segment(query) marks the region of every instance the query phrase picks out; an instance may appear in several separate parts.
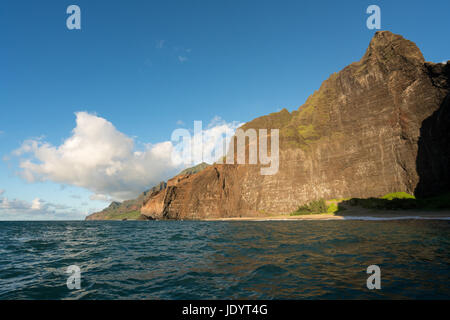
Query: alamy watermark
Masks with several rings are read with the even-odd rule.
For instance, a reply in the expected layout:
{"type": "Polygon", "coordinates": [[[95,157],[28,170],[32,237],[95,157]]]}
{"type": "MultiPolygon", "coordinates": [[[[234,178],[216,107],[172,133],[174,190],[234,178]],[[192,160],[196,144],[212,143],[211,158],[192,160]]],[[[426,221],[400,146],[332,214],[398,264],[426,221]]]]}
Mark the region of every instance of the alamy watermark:
{"type": "Polygon", "coordinates": [[[370,290],[377,289],[377,290],[381,289],[381,270],[379,266],[375,265],[369,265],[367,269],[367,274],[371,274],[368,278],[366,282],[367,288],[370,290]]]}
{"type": "Polygon", "coordinates": [[[71,15],[67,18],[66,23],[66,25],[69,30],[75,30],[73,29],[80,30],[81,28],[81,10],[79,6],[75,5],[71,5],[67,7],[66,13],[71,15]]]}
{"type": "MultiPolygon", "coordinates": [[[[80,30],[81,28],[81,8],[77,5],[69,5],[66,10],[66,13],[71,15],[66,19],[66,25],[69,30],[75,30],[73,29],[80,30]]],[[[366,24],[367,28],[371,30],[376,29],[381,29],[381,8],[377,5],[371,5],[366,8],[366,13],[371,15],[366,19],[366,24]]]]}
{"type": "Polygon", "coordinates": [[[67,279],[66,283],[67,287],[69,290],[80,289],[81,287],[81,270],[79,266],[76,265],[72,265],[67,268],[66,273],[71,275],[67,279]]]}
{"type": "Polygon", "coordinates": [[[376,29],[378,30],[381,29],[381,10],[379,6],[377,5],[371,5],[367,8],[366,13],[371,15],[367,18],[366,24],[367,28],[371,30],[376,29]]]}
{"type": "Polygon", "coordinates": [[[172,161],[176,163],[182,162],[186,164],[193,164],[202,162],[222,164],[242,164],[261,165],[260,171],[261,175],[273,175],[277,173],[279,168],[279,129],[262,129],[256,130],[251,128],[246,130],[238,129],[234,132],[230,129],[226,130],[219,134],[211,130],[202,130],[202,121],[194,121],[194,129],[193,136],[189,130],[180,128],[173,131],[171,139],[175,146],[172,155],[172,161]],[[270,143],[270,153],[268,149],[270,143]]]}

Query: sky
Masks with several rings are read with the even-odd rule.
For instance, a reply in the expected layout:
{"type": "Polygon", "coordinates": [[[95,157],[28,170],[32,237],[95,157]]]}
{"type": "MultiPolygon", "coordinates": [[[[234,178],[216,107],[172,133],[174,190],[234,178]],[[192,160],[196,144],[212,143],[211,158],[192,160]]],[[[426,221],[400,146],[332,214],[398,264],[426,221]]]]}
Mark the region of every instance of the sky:
{"type": "Polygon", "coordinates": [[[130,1],[70,0],[41,1],[3,0],[0,4],[0,220],[69,220],[80,219],[107,206],[111,200],[122,200],[133,197],[153,185],[174,175],[188,164],[175,161],[170,156],[175,146],[170,137],[176,128],[194,129],[194,121],[202,121],[205,132],[222,135],[257,117],[286,108],[290,111],[298,109],[328,76],[362,57],[375,31],[367,28],[367,6],[374,4],[381,8],[381,30],[389,30],[415,42],[422,51],[427,61],[440,62],[450,60],[449,21],[450,2],[446,0],[412,1],[372,1],[352,0],[340,1],[226,0],[130,1]],[[81,9],[81,29],[68,30],[66,23],[68,6],[74,4],[81,9]]]}

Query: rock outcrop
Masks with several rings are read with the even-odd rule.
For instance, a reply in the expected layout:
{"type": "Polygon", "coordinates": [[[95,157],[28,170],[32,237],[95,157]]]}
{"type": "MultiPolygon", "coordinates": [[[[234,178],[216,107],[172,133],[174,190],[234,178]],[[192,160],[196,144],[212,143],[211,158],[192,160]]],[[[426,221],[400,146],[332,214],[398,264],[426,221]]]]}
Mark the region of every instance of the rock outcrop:
{"type": "Polygon", "coordinates": [[[382,31],[375,34],[365,54],[360,61],[351,64],[338,73],[332,74],[312,96],[297,110],[291,113],[286,110],[256,119],[244,125],[242,129],[280,129],[280,153],[279,172],[274,175],[261,176],[259,165],[212,165],[198,173],[178,176],[168,182],[167,188],[155,193],[144,202],[140,213],[149,217],[159,219],[196,219],[263,215],[267,213],[289,213],[304,203],[321,198],[371,197],[399,191],[421,194],[436,193],[450,186],[449,133],[450,116],[449,107],[449,64],[426,63],[422,54],[414,43],[387,31],[382,31]]]}

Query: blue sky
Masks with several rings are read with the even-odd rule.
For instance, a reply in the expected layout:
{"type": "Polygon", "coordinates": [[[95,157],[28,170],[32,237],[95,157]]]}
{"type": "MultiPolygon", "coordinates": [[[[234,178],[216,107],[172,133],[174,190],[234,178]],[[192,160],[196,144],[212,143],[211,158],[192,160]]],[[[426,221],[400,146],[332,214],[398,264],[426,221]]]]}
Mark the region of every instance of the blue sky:
{"type": "MultiPolygon", "coordinates": [[[[91,186],[88,177],[81,182],[76,178],[40,172],[34,179],[27,179],[19,166],[24,157],[23,143],[30,139],[57,149],[74,134],[75,121],[85,119],[84,133],[97,125],[108,131],[109,123],[119,132],[132,139],[134,150],[146,150],[147,146],[169,141],[172,131],[179,127],[192,128],[194,119],[209,123],[219,116],[221,124],[241,123],[284,108],[296,110],[328,76],[362,57],[374,32],[366,28],[366,8],[373,3],[379,5],[382,13],[381,29],[400,34],[416,43],[428,61],[439,62],[450,59],[449,21],[450,1],[300,1],[243,1],[195,0],[185,1],[35,1],[7,0],[0,3],[0,105],[2,113],[0,120],[0,199],[8,199],[9,208],[16,204],[14,214],[0,207],[0,219],[25,219],[82,218],[84,214],[104,207],[128,181],[105,181],[106,187],[95,181],[91,186]],[[81,30],[68,30],[66,26],[66,7],[76,3],[81,9],[81,30]],[[22,154],[12,154],[22,147],[22,154]]],[[[172,171],[157,167],[156,172],[148,178],[152,180],[169,175],[172,171]]],[[[42,145],[26,156],[36,163],[36,152],[43,152],[42,145]]],[[[95,140],[90,132],[84,139],[95,140]]],[[[116,132],[111,129],[109,137],[115,137],[116,132]]]]}

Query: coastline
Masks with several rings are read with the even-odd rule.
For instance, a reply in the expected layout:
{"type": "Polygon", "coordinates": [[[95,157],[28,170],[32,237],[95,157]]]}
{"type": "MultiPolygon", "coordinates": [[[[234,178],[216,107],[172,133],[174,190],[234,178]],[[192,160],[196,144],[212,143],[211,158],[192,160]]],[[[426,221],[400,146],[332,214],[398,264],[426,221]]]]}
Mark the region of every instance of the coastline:
{"type": "Polygon", "coordinates": [[[376,221],[391,220],[450,220],[450,210],[434,211],[398,210],[384,211],[358,208],[344,214],[323,214],[301,215],[293,216],[287,215],[283,215],[256,217],[246,217],[224,218],[215,218],[203,219],[200,221],[294,221],[298,220],[302,221],[313,220],[372,220],[376,221]]]}

